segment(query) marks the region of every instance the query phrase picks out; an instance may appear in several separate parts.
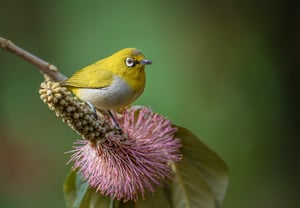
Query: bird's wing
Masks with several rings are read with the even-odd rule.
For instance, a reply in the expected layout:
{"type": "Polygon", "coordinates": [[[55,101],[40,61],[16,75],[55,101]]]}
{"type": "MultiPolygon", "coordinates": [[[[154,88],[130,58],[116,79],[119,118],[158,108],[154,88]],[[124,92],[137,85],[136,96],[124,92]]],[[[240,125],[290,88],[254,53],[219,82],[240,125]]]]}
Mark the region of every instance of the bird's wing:
{"type": "Polygon", "coordinates": [[[113,74],[111,71],[99,68],[99,66],[95,64],[94,64],[80,70],[76,72],[73,76],[66,80],[62,82],[62,85],[67,87],[84,88],[104,88],[110,86],[113,80],[113,74]]]}

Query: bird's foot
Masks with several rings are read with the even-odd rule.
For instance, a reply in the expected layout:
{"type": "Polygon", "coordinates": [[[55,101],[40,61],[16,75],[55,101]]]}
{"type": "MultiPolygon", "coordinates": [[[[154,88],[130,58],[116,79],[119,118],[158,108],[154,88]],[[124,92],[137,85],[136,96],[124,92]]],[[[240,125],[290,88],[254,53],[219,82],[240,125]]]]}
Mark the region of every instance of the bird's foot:
{"type": "Polygon", "coordinates": [[[96,109],[92,104],[91,102],[87,101],[86,102],[87,104],[93,112],[95,118],[98,119],[98,117],[96,109]]]}
{"type": "Polygon", "coordinates": [[[119,124],[118,120],[116,119],[114,115],[111,111],[112,110],[107,110],[108,114],[111,118],[114,124],[118,129],[118,131],[119,129],[121,133],[123,133],[122,129],[119,124]]]}

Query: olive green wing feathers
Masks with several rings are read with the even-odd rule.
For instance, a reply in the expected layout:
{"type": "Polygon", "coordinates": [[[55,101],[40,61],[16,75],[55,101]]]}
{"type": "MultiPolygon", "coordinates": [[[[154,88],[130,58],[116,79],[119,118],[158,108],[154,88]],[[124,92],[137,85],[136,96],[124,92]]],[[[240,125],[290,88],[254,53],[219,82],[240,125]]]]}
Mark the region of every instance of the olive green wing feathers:
{"type": "Polygon", "coordinates": [[[72,88],[104,88],[110,86],[113,80],[113,74],[111,71],[99,68],[98,64],[94,64],[86,67],[78,71],[68,79],[62,82],[62,86],[64,86],[72,88]]]}

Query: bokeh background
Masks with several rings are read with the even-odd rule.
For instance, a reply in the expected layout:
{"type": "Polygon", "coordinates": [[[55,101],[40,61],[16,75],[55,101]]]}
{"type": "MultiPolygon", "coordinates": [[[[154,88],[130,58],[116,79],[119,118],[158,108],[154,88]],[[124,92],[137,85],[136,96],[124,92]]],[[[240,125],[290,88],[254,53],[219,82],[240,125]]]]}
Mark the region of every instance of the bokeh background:
{"type": "MultiPolygon", "coordinates": [[[[153,110],[170,118],[174,123],[187,127],[199,137],[225,160],[230,170],[230,183],[223,208],[282,207],[297,207],[299,195],[299,115],[297,111],[299,107],[299,8],[296,2],[289,0],[261,1],[223,1],[219,0],[207,1],[176,0],[170,1],[75,1],[1,0],[0,35],[10,39],[20,46],[57,66],[67,77],[77,70],[124,47],[136,47],[155,63],[147,69],[147,85],[144,93],[135,103],[150,106],[153,110]]],[[[63,153],[70,150],[73,142],[78,136],[50,112],[40,99],[38,92],[42,77],[36,68],[13,55],[0,50],[0,97],[0,207],[10,208],[17,207],[64,207],[62,185],[70,167],[66,165],[70,155],[63,153]]]]}

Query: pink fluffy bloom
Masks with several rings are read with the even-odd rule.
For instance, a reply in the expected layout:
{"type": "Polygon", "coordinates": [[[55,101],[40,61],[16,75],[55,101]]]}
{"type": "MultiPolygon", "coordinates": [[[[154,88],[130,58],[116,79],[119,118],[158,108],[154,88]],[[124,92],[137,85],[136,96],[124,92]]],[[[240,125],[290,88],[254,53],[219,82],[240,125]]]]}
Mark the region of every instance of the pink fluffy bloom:
{"type": "Polygon", "coordinates": [[[89,185],[102,194],[125,202],[129,200],[137,200],[140,194],[144,198],[145,191],[155,192],[155,185],[161,185],[165,179],[170,179],[172,175],[172,163],[180,161],[181,155],[179,150],[181,146],[179,139],[173,137],[176,130],[171,124],[169,120],[153,112],[148,108],[131,108],[124,111],[118,118],[119,123],[124,132],[127,136],[127,138],[112,136],[96,145],[91,145],[89,141],[83,140],[75,142],[75,147],[71,160],[75,162],[73,168],[79,170],[83,179],[87,181],[89,185]]]}

